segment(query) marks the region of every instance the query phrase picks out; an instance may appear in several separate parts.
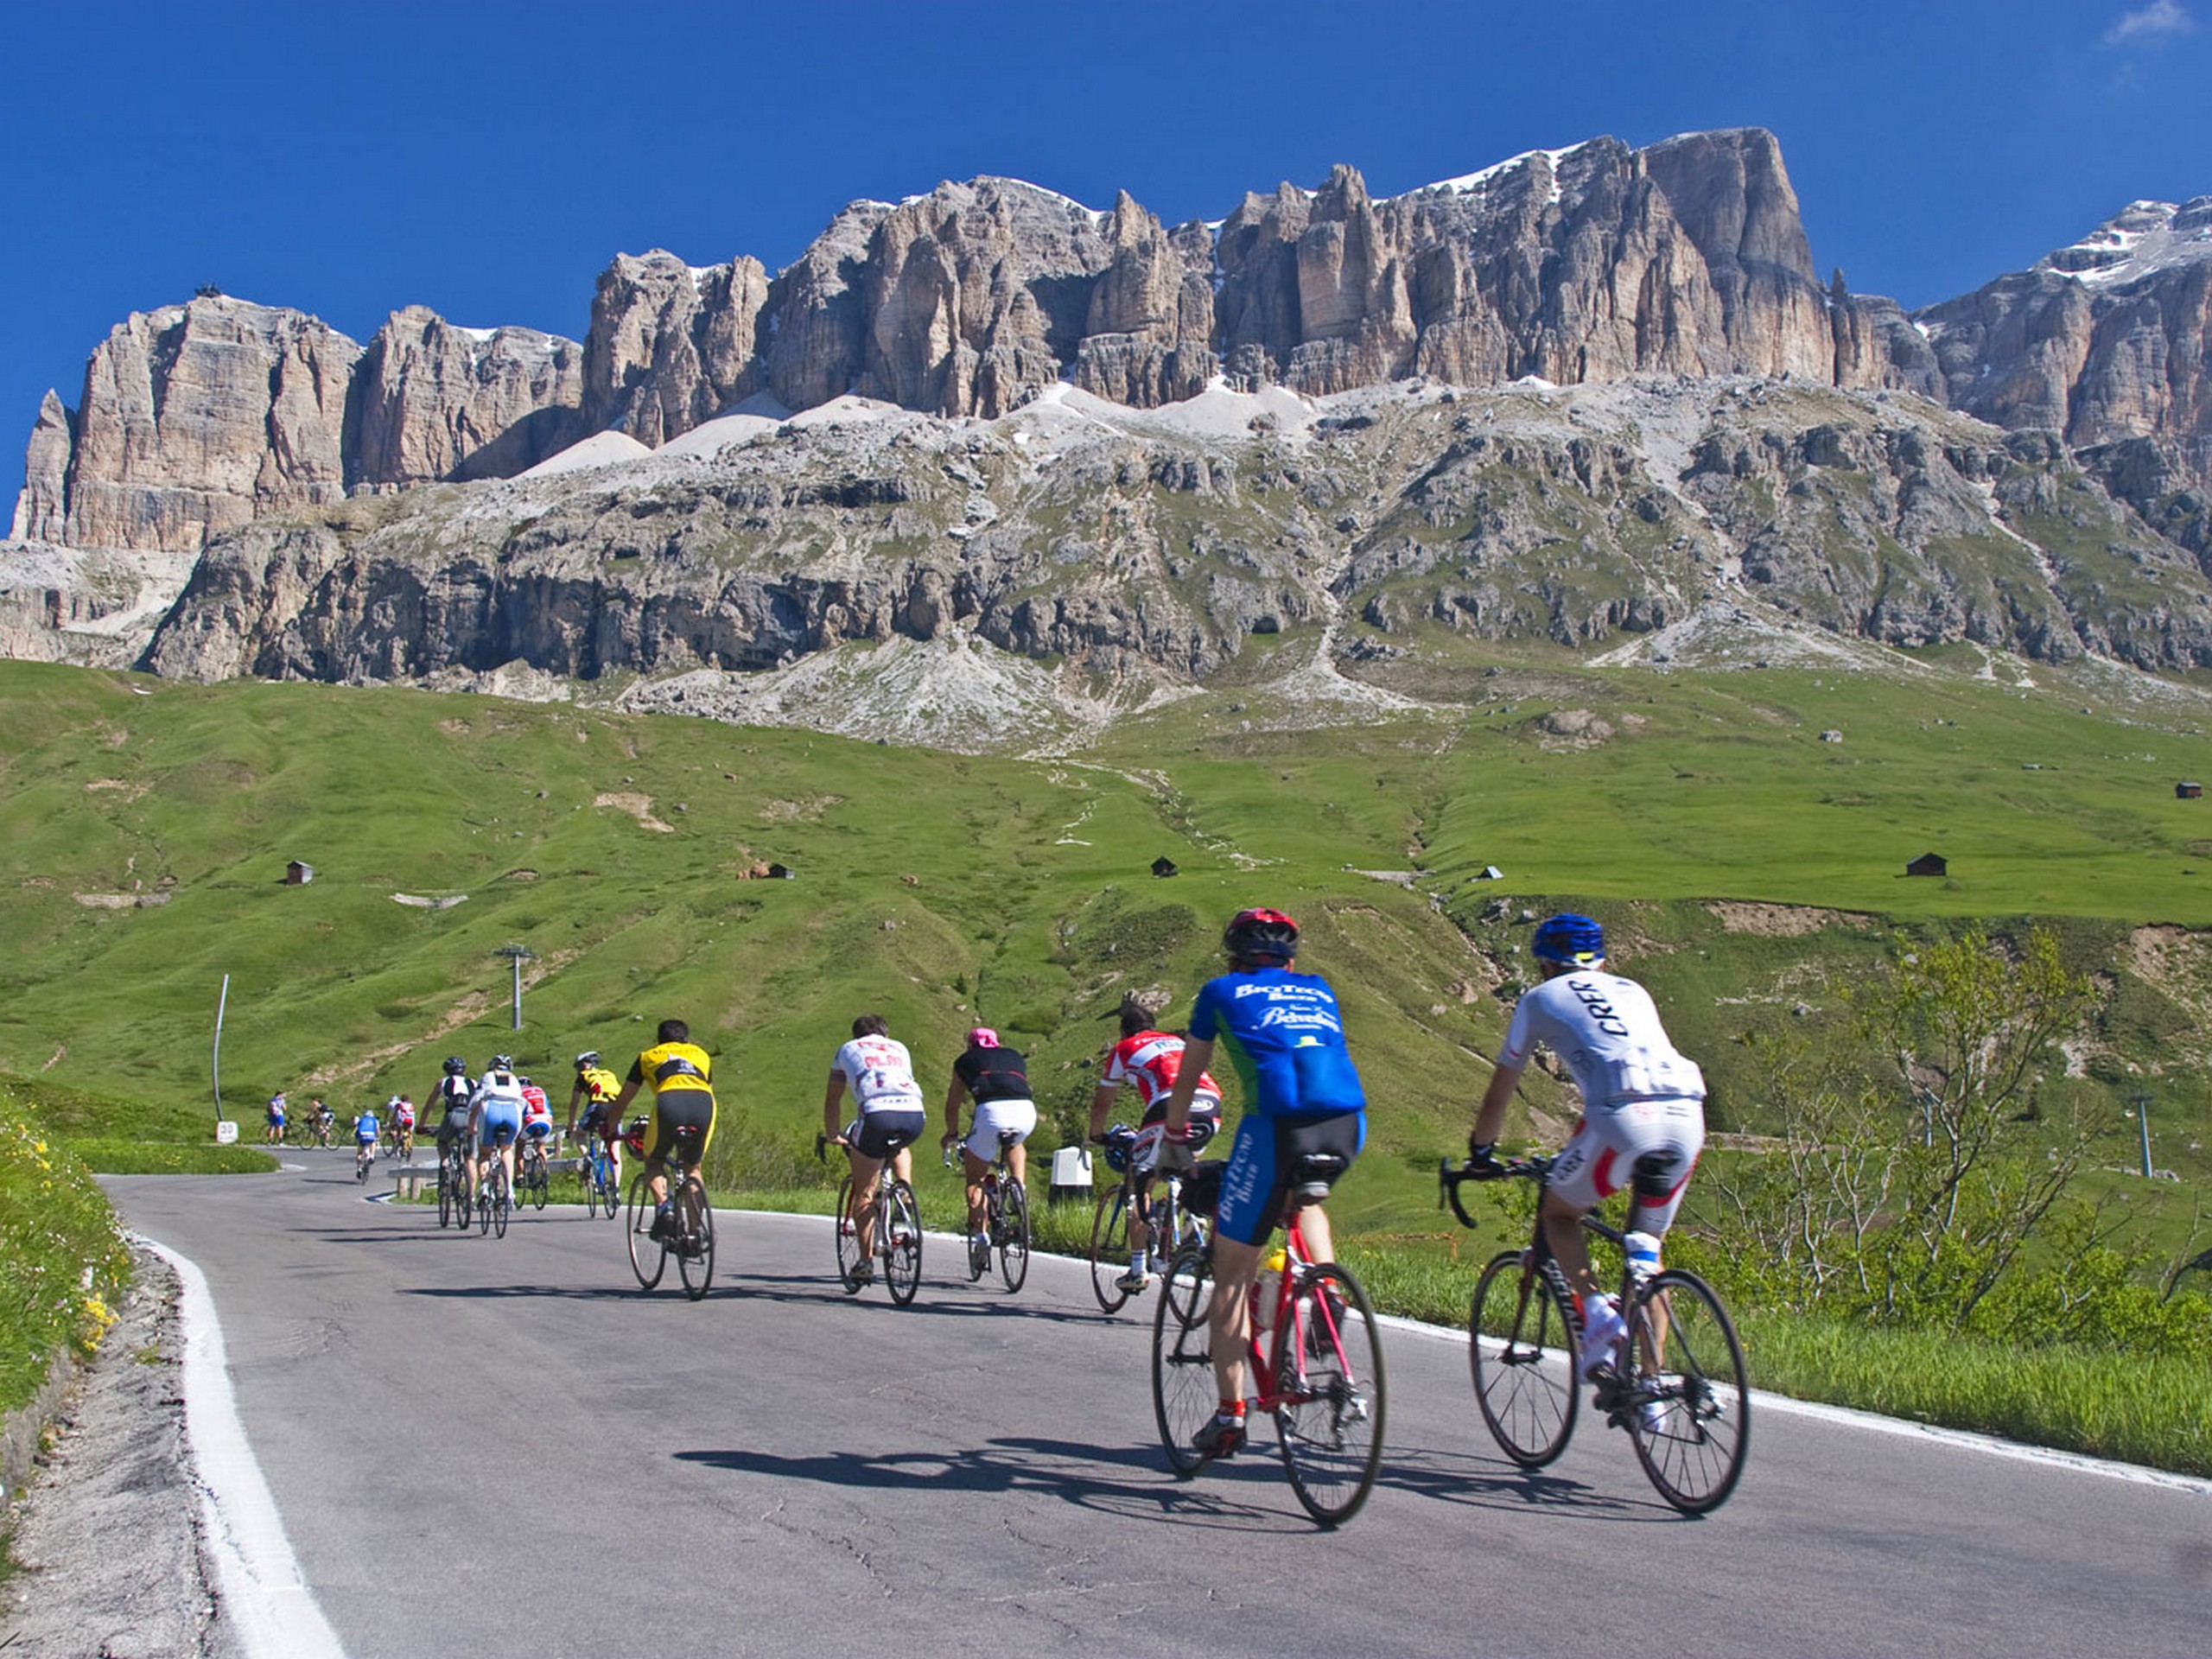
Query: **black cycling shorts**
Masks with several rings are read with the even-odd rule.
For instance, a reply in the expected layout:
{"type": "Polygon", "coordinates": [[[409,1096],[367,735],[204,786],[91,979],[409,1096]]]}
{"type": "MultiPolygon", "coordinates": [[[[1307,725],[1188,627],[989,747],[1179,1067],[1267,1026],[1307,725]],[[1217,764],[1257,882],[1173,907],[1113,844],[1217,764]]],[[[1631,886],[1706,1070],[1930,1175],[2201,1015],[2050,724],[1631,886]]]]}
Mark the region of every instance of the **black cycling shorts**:
{"type": "Polygon", "coordinates": [[[919,1139],[926,1128],[926,1114],[919,1109],[912,1111],[880,1111],[862,1114],[855,1127],[848,1132],[855,1150],[869,1158],[882,1160],[919,1139]]]}
{"type": "MultiPolygon", "coordinates": [[[[1217,1224],[1220,1236],[1255,1246],[1264,1243],[1278,1224],[1293,1185],[1300,1178],[1299,1162],[1308,1154],[1332,1156],[1348,1168],[1363,1145],[1366,1122],[1363,1109],[1347,1112],[1267,1118],[1249,1111],[1243,1119],[1222,1179],[1217,1224]]],[[[1334,1182],[1336,1174],[1321,1178],[1334,1182]]]]}
{"type": "Polygon", "coordinates": [[[715,1115],[715,1103],[712,1094],[700,1090],[671,1090],[658,1093],[645,1142],[645,1156],[648,1161],[666,1161],[678,1151],[680,1132],[688,1132],[693,1142],[690,1156],[694,1161],[702,1158],[712,1135],[715,1115]]]}

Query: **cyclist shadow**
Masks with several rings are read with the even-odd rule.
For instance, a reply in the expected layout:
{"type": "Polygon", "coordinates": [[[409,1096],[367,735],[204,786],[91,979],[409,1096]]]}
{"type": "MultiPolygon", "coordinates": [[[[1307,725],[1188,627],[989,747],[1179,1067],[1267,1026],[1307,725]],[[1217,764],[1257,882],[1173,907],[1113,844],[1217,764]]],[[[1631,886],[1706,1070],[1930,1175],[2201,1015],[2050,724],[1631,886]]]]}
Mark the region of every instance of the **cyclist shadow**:
{"type": "MultiPolygon", "coordinates": [[[[1033,1438],[1008,1438],[974,1448],[874,1456],[849,1452],[789,1456],[747,1449],[683,1451],[672,1454],[677,1460],[737,1473],[861,1490],[941,1494],[947,1489],[985,1494],[1034,1493],[1106,1514],[1170,1522],[1220,1530],[1270,1532],[1290,1516],[1238,1502],[1215,1485],[1202,1488],[1177,1479],[1165,1468],[1157,1448],[1136,1446],[1109,1447],[1033,1438]]],[[[1258,1469],[1257,1477],[1271,1477],[1272,1470],[1258,1469]]]]}
{"type": "Polygon", "coordinates": [[[1498,1459],[1465,1454],[1401,1451],[1387,1457],[1377,1484],[1448,1503],[1485,1510],[1523,1511],[1533,1510],[1570,1511],[1586,1518],[1641,1522],[1679,1518],[1674,1512],[1601,1492],[1579,1480],[1547,1470],[1529,1470],[1498,1459]]]}
{"type": "MultiPolygon", "coordinates": [[[[969,1318],[1011,1315],[1035,1320],[1096,1325],[1102,1322],[1096,1313],[1052,1306],[973,1284],[932,1284],[925,1279],[922,1295],[912,1305],[895,1310],[906,1316],[969,1318]],[[959,1294],[960,1300],[943,1300],[947,1290],[959,1294]]],[[[747,1295],[762,1300],[804,1305],[888,1305],[881,1278],[859,1294],[849,1294],[831,1274],[780,1274],[750,1273],[734,1277],[747,1295]]]]}
{"type": "Polygon", "coordinates": [[[631,1301],[644,1300],[635,1285],[605,1287],[580,1287],[505,1283],[477,1287],[437,1286],[408,1287],[400,1294],[441,1299],[478,1300],[533,1299],[631,1301]]]}

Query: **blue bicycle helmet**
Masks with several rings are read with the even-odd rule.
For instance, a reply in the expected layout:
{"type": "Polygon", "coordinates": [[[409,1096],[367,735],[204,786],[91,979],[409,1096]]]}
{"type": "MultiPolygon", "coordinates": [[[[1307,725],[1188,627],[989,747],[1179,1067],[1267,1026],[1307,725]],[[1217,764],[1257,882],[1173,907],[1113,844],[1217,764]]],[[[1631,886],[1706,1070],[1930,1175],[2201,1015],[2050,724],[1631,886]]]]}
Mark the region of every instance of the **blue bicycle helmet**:
{"type": "Polygon", "coordinates": [[[1606,950],[1602,926],[1590,917],[1574,913],[1560,913],[1546,919],[1535,929],[1531,944],[1532,954],[1540,960],[1560,963],[1571,967],[1590,967],[1606,957],[1606,950]]]}

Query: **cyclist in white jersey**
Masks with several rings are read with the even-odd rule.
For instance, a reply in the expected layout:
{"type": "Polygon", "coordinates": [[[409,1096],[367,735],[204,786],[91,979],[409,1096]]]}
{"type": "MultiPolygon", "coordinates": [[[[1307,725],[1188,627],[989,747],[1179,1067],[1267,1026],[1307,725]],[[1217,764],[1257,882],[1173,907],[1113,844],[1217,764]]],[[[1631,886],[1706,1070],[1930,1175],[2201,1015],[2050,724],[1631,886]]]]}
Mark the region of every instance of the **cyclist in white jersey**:
{"type": "Polygon", "coordinates": [[[487,1143],[495,1149],[505,1170],[508,1193],[513,1193],[515,1147],[520,1134],[524,1102],[522,1082],[514,1071],[510,1056],[495,1055],[487,1071],[478,1080],[469,1103],[471,1136],[468,1155],[468,1172],[472,1192],[480,1183],[483,1153],[487,1143]]]}
{"type": "Polygon", "coordinates": [[[1552,1167],[1542,1209],[1547,1240],[1583,1306],[1586,1329],[1585,1371],[1603,1363],[1621,1329],[1619,1314],[1592,1272],[1579,1218],[1624,1188],[1632,1189],[1627,1230],[1662,1239],[1674,1220],[1704,1140],[1704,1082],[1698,1066],[1674,1049],[1649,993],[1639,983],[1606,970],[1602,927],[1590,918],[1569,913],[1552,917],[1536,928],[1531,949],[1546,977],[1518,1001],[1470,1138],[1470,1156],[1478,1168],[1496,1166],[1494,1150],[1508,1103],[1539,1041],[1565,1063],[1582,1096],[1584,1115],[1552,1167]]]}
{"type": "Polygon", "coordinates": [[[879,1174],[886,1160],[892,1161],[896,1179],[911,1181],[911,1146],[925,1129],[925,1106],[906,1046],[887,1035],[887,1024],[880,1014],[867,1014],[853,1021],[851,1039],[838,1049],[829,1076],[824,1109],[824,1135],[846,1147],[853,1178],[853,1214],[839,1223],[856,1226],[858,1249],[855,1274],[863,1284],[873,1277],[874,1205],[879,1174]],[[839,1106],[849,1088],[856,1102],[858,1115],[850,1126],[839,1127],[839,1106]]]}

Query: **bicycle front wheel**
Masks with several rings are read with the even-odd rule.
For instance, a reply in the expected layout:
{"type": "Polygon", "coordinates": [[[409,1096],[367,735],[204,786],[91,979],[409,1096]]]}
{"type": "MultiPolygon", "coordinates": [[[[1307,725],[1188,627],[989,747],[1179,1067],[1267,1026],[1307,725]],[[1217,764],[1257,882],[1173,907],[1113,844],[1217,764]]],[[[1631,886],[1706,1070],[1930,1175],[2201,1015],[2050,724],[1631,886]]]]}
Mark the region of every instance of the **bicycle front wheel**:
{"type": "Polygon", "coordinates": [[[1523,1249],[1499,1253],[1484,1268],[1470,1302],[1469,1353],[1473,1388],[1482,1415],[1497,1445],[1514,1462],[1530,1469],[1546,1466],[1564,1451],[1573,1427],[1579,1401],[1575,1364],[1577,1347],[1563,1286],[1553,1263],[1534,1268],[1523,1249]]]}
{"type": "Polygon", "coordinates": [[[1128,1294],[1116,1282],[1128,1267],[1128,1187],[1119,1183],[1103,1192],[1097,1202],[1091,1236],[1090,1265],[1094,1297],[1105,1313],[1115,1313],[1128,1301],[1128,1294]]]}
{"type": "Polygon", "coordinates": [[[712,1280],[715,1261],[714,1215],[702,1186],[696,1176],[684,1179],[678,1190],[677,1211],[681,1228],[678,1252],[678,1269],[687,1296],[695,1301],[704,1298],[712,1280]]]}
{"type": "Polygon", "coordinates": [[[1749,1442],[1749,1385],[1740,1345],[1730,1318],[1716,1293],[1695,1274],[1671,1268],[1654,1277],[1640,1294],[1630,1315],[1634,1372],[1621,1396],[1637,1454],[1649,1478],[1666,1502],[1685,1513],[1703,1513],[1719,1506],[1733,1491],[1749,1442]]]}
{"type": "Polygon", "coordinates": [[[1026,1280],[1030,1252],[1031,1231],[1026,1192],[1022,1184],[1010,1181],[1001,1190],[999,1212],[992,1220],[999,1235],[997,1245],[1001,1274],[1009,1294],[1020,1291],[1026,1280]]]}
{"type": "Polygon", "coordinates": [[[1384,1430],[1385,1382],[1378,1325],[1364,1289],[1346,1269],[1325,1263],[1303,1275],[1287,1316],[1274,1333],[1274,1371],[1281,1402],[1274,1408],[1278,1447],[1296,1497],[1310,1515],[1327,1527],[1345,1522],[1363,1505],[1378,1471],[1384,1430]]]}
{"type": "Polygon", "coordinates": [[[884,1215],[890,1230],[887,1259],[887,1285],[894,1303],[906,1306],[912,1302],[918,1289],[922,1243],[918,1211],[912,1190],[905,1181],[893,1180],[884,1215]]]}
{"type": "Polygon", "coordinates": [[[858,1219],[852,1212],[853,1181],[849,1173],[841,1184],[835,1219],[837,1267],[841,1281],[848,1294],[856,1294],[862,1287],[855,1272],[860,1261],[857,1233],[858,1219]]]}
{"type": "Polygon", "coordinates": [[[651,1236],[657,1207],[647,1177],[641,1173],[632,1179],[627,1207],[626,1237],[632,1269],[641,1289],[650,1291],[658,1284],[666,1264],[666,1247],[651,1236]]]}
{"type": "Polygon", "coordinates": [[[1155,1309],[1153,1348],[1153,1390],[1156,1421],[1169,1462],[1179,1475],[1192,1475],[1207,1460],[1192,1444],[1192,1438],[1216,1414],[1217,1394],[1210,1336],[1211,1263],[1205,1254],[1195,1250],[1179,1253],[1161,1273],[1160,1296],[1155,1309]]]}

